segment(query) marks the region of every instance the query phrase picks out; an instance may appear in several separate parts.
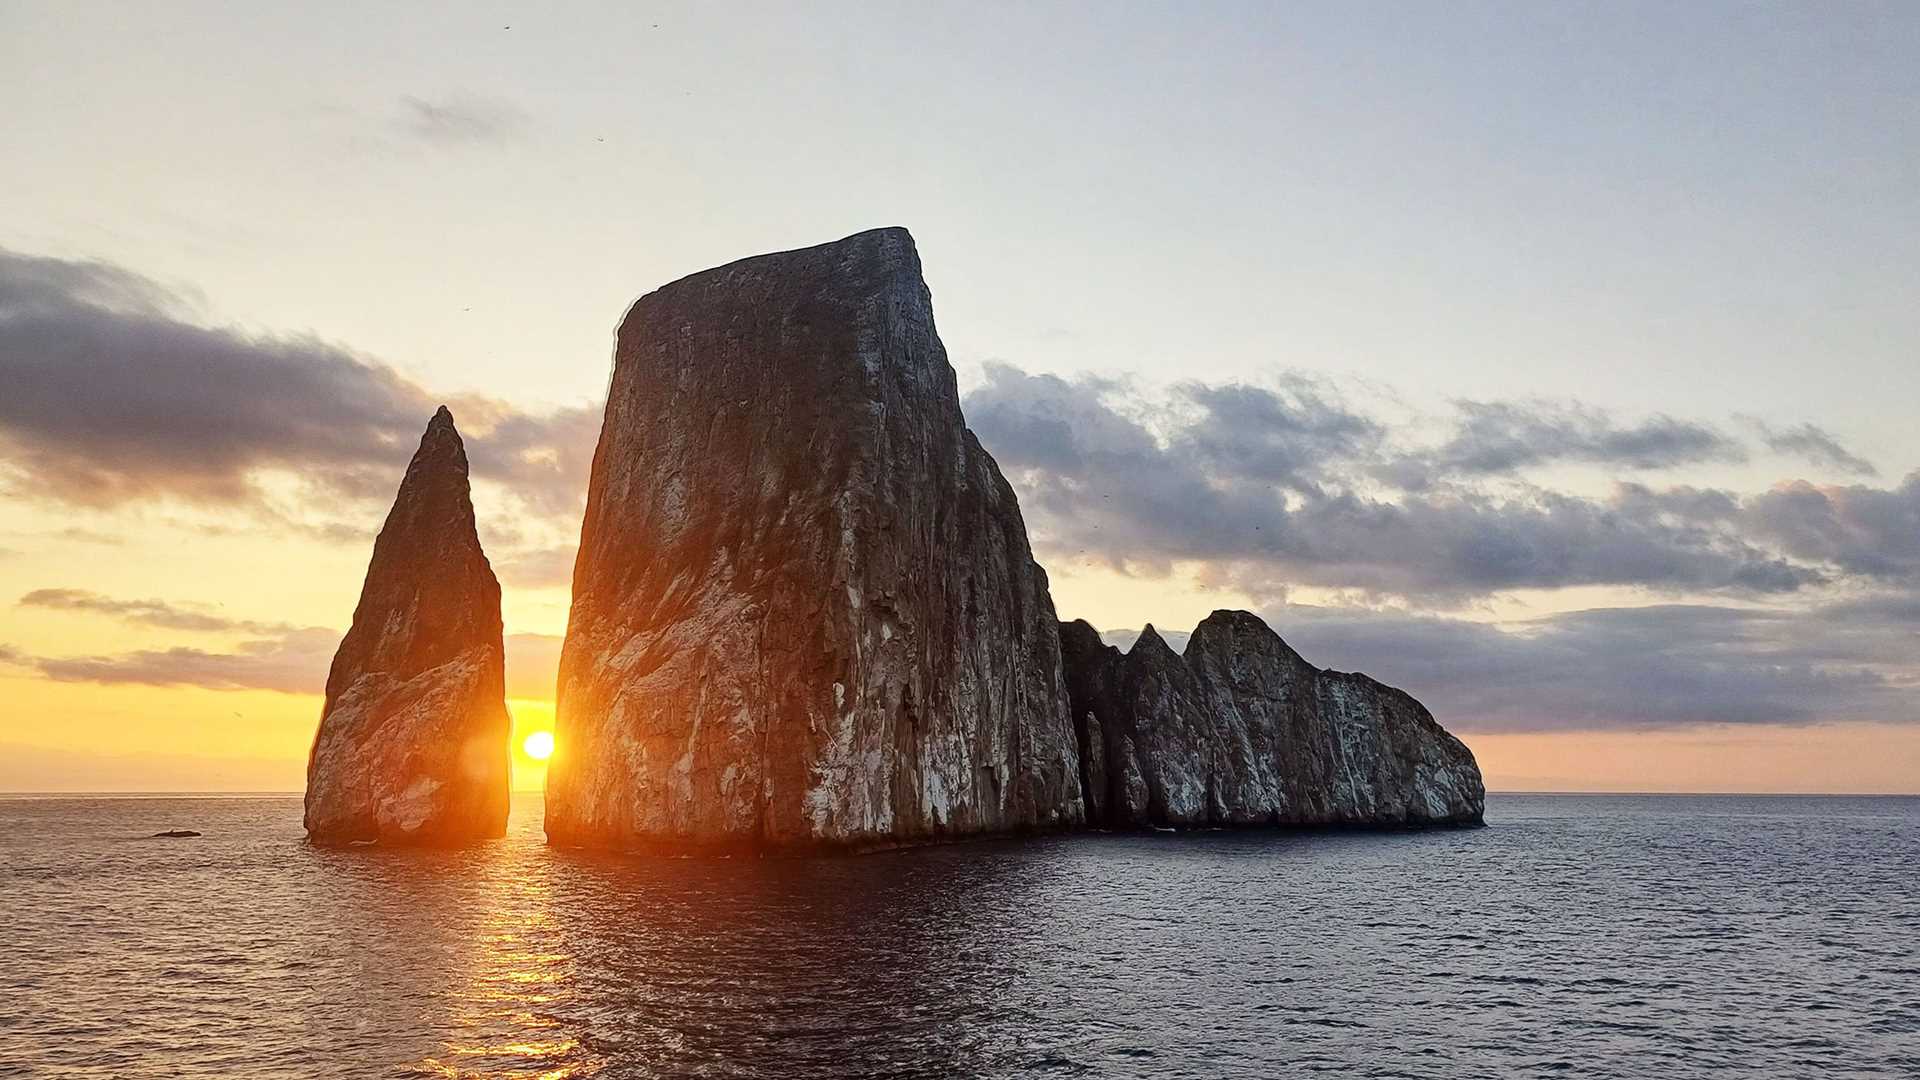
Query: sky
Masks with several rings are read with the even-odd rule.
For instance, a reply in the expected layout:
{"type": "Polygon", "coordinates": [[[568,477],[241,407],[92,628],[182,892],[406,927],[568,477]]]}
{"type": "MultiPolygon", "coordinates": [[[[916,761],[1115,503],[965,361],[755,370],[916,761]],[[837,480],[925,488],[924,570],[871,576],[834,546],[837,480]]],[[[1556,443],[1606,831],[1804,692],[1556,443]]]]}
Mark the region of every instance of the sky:
{"type": "MultiPolygon", "coordinates": [[[[432,409],[449,403],[468,442],[483,544],[503,581],[510,705],[519,734],[551,727],[553,670],[615,325],[640,293],[714,264],[895,224],[915,234],[970,423],[1014,483],[1061,615],[1114,631],[1182,631],[1221,606],[1256,610],[1313,662],[1407,687],[1475,749],[1492,789],[1920,793],[1920,201],[1920,8],[1896,4],[824,5],[109,5],[0,3],[0,664],[0,790],[298,790],[330,656],[351,616],[373,537],[432,409]]],[[[516,785],[538,788],[540,765],[516,752],[516,785]]]]}

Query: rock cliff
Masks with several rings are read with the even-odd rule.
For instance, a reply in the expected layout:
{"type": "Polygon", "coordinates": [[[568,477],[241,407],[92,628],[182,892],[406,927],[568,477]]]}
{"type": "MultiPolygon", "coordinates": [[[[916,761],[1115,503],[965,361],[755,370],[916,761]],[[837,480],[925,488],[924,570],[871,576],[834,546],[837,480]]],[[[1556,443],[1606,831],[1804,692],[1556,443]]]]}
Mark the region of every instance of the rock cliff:
{"type": "Polygon", "coordinates": [[[352,625],[336,653],[328,679],[323,714],[308,765],[304,821],[311,839],[321,842],[443,843],[503,835],[508,811],[510,722],[504,700],[504,657],[499,585],[479,544],[469,490],[467,458],[450,412],[443,406],[430,421],[376,543],[352,625]]]}
{"type": "Polygon", "coordinates": [[[1061,626],[1061,641],[1090,823],[1115,826],[1368,825],[1463,825],[1481,822],[1484,802],[1483,782],[1472,753],[1409,695],[1361,675],[1320,670],[1305,661],[1257,617],[1241,611],[1217,611],[1197,626],[1183,655],[1174,652],[1150,625],[1126,654],[1103,643],[1094,628],[1081,620],[1061,626]]]}
{"type": "Polygon", "coordinates": [[[555,754],[548,773],[546,829],[555,843],[665,850],[764,850],[883,846],[957,836],[1070,826],[1082,820],[1080,777],[1046,575],[1033,560],[1014,493],[965,425],[912,238],[902,229],[882,229],[812,248],[747,259],[677,281],[639,299],[623,321],[576,564],[571,615],[561,659],[555,754]]]}

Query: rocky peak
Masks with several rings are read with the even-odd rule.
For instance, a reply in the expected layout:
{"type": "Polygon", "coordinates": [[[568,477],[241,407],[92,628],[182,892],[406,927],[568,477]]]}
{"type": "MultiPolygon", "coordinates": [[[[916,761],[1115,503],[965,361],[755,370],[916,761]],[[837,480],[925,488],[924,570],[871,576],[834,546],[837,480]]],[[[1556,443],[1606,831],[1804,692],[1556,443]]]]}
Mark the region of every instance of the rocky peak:
{"type": "Polygon", "coordinates": [[[351,627],[336,653],[328,678],[322,718],[309,763],[305,814],[309,835],[317,840],[445,841],[502,834],[507,810],[509,722],[504,703],[504,658],[499,585],[480,546],[470,496],[467,459],[450,411],[443,405],[429,422],[377,539],[351,627]]]}
{"type": "Polygon", "coordinates": [[[1094,653],[1103,650],[1111,650],[1116,656],[1120,651],[1105,643],[1097,629],[1083,619],[1078,619],[1060,624],[1060,633],[1063,649],[1068,647],[1070,641],[1077,650],[1089,653],[1094,653]]]}
{"type": "Polygon", "coordinates": [[[1088,797],[1090,819],[1113,825],[1203,826],[1269,824],[1405,825],[1478,823],[1485,793],[1473,755],[1410,696],[1365,677],[1315,669],[1252,612],[1223,610],[1211,614],[1194,630],[1184,655],[1175,653],[1150,625],[1125,655],[1094,648],[1098,636],[1085,623],[1062,627],[1063,659],[1077,735],[1103,769],[1099,797],[1088,797]]]}
{"type": "Polygon", "coordinates": [[[1058,632],[1044,574],[1033,561],[1013,491],[964,425],[953,371],[935,330],[930,296],[910,234],[881,228],[821,246],[741,260],[679,280],[644,296],[625,315],[589,495],[558,690],[558,752],[548,775],[547,830],[556,842],[678,850],[881,846],[973,834],[1060,827],[1080,820],[1079,769],[1061,681],[1058,632]]]}
{"type": "Polygon", "coordinates": [[[1127,651],[1127,655],[1132,656],[1137,654],[1144,660],[1150,658],[1155,662],[1163,662],[1170,659],[1174,662],[1178,662],[1179,655],[1161,635],[1152,624],[1148,623],[1144,626],[1139,635],[1127,651]]]}

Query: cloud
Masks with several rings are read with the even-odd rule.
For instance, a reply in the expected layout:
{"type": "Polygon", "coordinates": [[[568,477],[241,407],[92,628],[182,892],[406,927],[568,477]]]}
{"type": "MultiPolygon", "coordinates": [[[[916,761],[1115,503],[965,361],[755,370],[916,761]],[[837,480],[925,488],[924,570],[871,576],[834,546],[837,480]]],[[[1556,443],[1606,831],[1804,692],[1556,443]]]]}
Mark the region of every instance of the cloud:
{"type": "Polygon", "coordinates": [[[1796,455],[1813,464],[1853,476],[1878,476],[1878,469],[1871,463],[1849,451],[1831,434],[1809,422],[1785,429],[1776,429],[1758,420],[1749,421],[1759,431],[1768,448],[1778,453],[1796,455]]]}
{"type": "Polygon", "coordinates": [[[478,434],[468,438],[470,466],[474,476],[501,484],[537,513],[577,519],[583,511],[587,483],[601,427],[603,410],[599,405],[562,408],[543,414],[530,414],[500,402],[470,396],[456,401],[466,424],[472,424],[478,434]]]}
{"type": "Polygon", "coordinates": [[[195,503],[232,504],[259,497],[252,473],[261,468],[300,469],[326,488],[352,494],[369,492],[406,450],[400,431],[424,425],[431,399],[396,373],[313,337],[266,338],[190,325],[157,308],[94,303],[86,283],[97,279],[55,262],[0,253],[0,361],[10,392],[0,396],[0,444],[19,494],[82,505],[101,506],[165,494],[195,503]]]}
{"type": "Polygon", "coordinates": [[[1579,611],[1503,628],[1442,618],[1288,610],[1275,613],[1274,622],[1317,662],[1356,667],[1415,692],[1439,715],[1469,730],[1641,729],[1715,723],[1807,724],[1838,720],[1920,722],[1920,700],[1913,681],[1920,667],[1878,620],[1831,606],[1809,614],[1707,605],[1664,605],[1579,611]]]}
{"type": "Polygon", "coordinates": [[[200,609],[159,600],[120,600],[84,590],[61,588],[48,588],[30,591],[17,602],[23,606],[114,616],[134,623],[175,630],[216,632],[238,630],[256,633],[277,633],[292,629],[284,625],[233,619],[200,609]]]}
{"type": "Polygon", "coordinates": [[[575,543],[548,547],[524,550],[509,557],[493,561],[494,570],[505,585],[527,588],[544,588],[570,586],[577,549],[575,543]]]}
{"type": "Polygon", "coordinates": [[[1216,476],[1277,485],[1316,493],[1326,463],[1351,459],[1373,452],[1385,434],[1385,425],[1336,404],[1317,383],[1297,375],[1281,375],[1272,389],[1238,384],[1210,385],[1191,381],[1175,386],[1173,393],[1177,401],[1192,409],[1169,448],[1173,454],[1189,457],[1216,476]]]}
{"type": "MultiPolygon", "coordinates": [[[[1266,620],[1311,662],[1341,670],[1359,670],[1416,694],[1445,725],[1464,731],[1642,730],[1712,724],[1810,724],[1839,721],[1920,723],[1920,594],[1889,594],[1796,612],[1709,605],[1668,605],[1584,610],[1504,625],[1398,611],[1290,605],[1268,610],[1266,620]]],[[[1114,644],[1131,643],[1137,631],[1103,633],[1114,644]]]]}
{"type": "Polygon", "coordinates": [[[1679,487],[1661,491],[1635,486],[1623,486],[1619,500],[1637,513],[1658,515],[1693,527],[1730,530],[1801,562],[1821,565],[1840,575],[1885,583],[1920,582],[1920,470],[1915,470],[1894,487],[1882,488],[1859,485],[1816,485],[1803,480],[1783,482],[1766,491],[1747,496],[1721,491],[1679,487]]]}
{"type": "Polygon", "coordinates": [[[1123,380],[1035,375],[995,363],[964,404],[972,426],[1014,482],[1043,558],[1096,560],[1134,571],[1161,572],[1178,560],[1205,563],[1210,580],[1270,598],[1295,585],[1312,585],[1455,604],[1504,590],[1592,585],[1755,594],[1787,593],[1827,580],[1828,567],[1779,548],[1740,521],[1677,516],[1651,488],[1624,484],[1608,499],[1568,494],[1525,483],[1515,473],[1526,465],[1571,458],[1642,468],[1731,454],[1724,437],[1704,427],[1665,419],[1624,427],[1594,413],[1474,406],[1438,450],[1387,446],[1386,427],[1315,388],[1180,385],[1161,398],[1146,398],[1123,380]],[[1381,473],[1404,472],[1413,461],[1414,482],[1381,486],[1381,473]],[[1541,446],[1525,452],[1511,441],[1522,431],[1537,434],[1541,446]]]}
{"type": "Polygon", "coordinates": [[[264,689],[286,693],[315,694],[323,692],[327,670],[340,639],[339,632],[323,628],[304,628],[261,639],[245,641],[226,652],[181,646],[155,650],[140,650],[114,655],[32,659],[33,666],[43,675],[55,681],[160,686],[191,686],[214,690],[264,689]]]}
{"type": "Polygon", "coordinates": [[[184,300],[151,281],[107,264],[31,257],[0,251],[0,456],[0,485],[16,497],[99,509],[166,498],[198,506],[245,510],[273,524],[327,538],[361,538],[393,491],[428,419],[444,399],[456,410],[476,478],[496,482],[536,513],[578,513],[600,421],[597,406],[532,413],[484,396],[436,396],[391,368],[312,335],[259,335],[187,322],[184,300]],[[348,521],[314,518],[308,507],[343,500],[368,503],[348,521]],[[277,501],[269,477],[295,485],[313,497],[277,501]]]}
{"type": "Polygon", "coordinates": [[[1736,521],[1744,529],[1798,558],[1830,564],[1852,574],[1897,581],[1920,581],[1920,470],[1914,471],[1895,488],[1885,489],[1856,485],[1819,487],[1800,480],[1780,485],[1746,501],[1736,521]]]}
{"type": "Polygon", "coordinates": [[[106,546],[123,546],[125,542],[123,537],[97,530],[74,526],[61,529],[51,535],[60,539],[72,542],[94,544],[106,546]]]}
{"type": "Polygon", "coordinates": [[[1411,488],[1422,488],[1446,476],[1484,476],[1513,473],[1528,468],[1563,462],[1594,464],[1625,470],[1654,470],[1707,462],[1744,460],[1745,450],[1738,442],[1708,425],[1659,416],[1625,427],[1598,409],[1538,401],[1523,403],[1455,401],[1459,418],[1453,435],[1439,448],[1386,462],[1382,473],[1411,488]]]}
{"type": "MultiPolygon", "coordinates": [[[[78,590],[48,589],[31,592],[20,602],[46,608],[101,614],[141,624],[189,632],[237,631],[255,635],[224,650],[184,646],[130,651],[116,654],[69,657],[37,656],[0,644],[0,664],[29,668],[54,681],[232,690],[259,689],[298,694],[321,694],[343,632],[324,627],[298,627],[223,618],[184,605],[160,600],[127,601],[78,590]]],[[[561,636],[521,632],[504,637],[508,697],[548,700],[555,691],[561,636]]]]}
{"type": "Polygon", "coordinates": [[[424,142],[444,146],[507,142],[522,136],[530,124],[526,114],[508,102],[456,93],[436,100],[412,96],[402,96],[396,126],[403,134],[424,142]]]}
{"type": "Polygon", "coordinates": [[[132,315],[175,315],[190,305],[177,292],[134,272],[100,260],[72,260],[27,255],[0,249],[0,315],[16,317],[58,316],[76,305],[132,315]]]}

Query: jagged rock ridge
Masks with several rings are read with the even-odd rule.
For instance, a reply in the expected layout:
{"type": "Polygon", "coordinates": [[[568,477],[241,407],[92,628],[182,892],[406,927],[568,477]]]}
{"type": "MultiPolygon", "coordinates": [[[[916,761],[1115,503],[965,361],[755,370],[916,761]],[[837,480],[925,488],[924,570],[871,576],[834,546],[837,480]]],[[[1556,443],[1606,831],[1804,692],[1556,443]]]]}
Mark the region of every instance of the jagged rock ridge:
{"type": "Polygon", "coordinates": [[[674,282],[638,300],[623,322],[589,493],[559,678],[556,756],[550,764],[545,828],[556,843],[680,850],[880,846],[971,834],[1062,827],[1081,820],[1079,773],[1060,669],[1057,626],[1044,572],[1034,563],[1013,491],[962,421],[954,375],[938,337],[914,242],[904,229],[881,229],[822,246],[743,260],[674,282]]]}
{"type": "Polygon", "coordinates": [[[1102,642],[1097,631],[1083,620],[1062,625],[1061,640],[1090,822],[1114,826],[1379,825],[1465,825],[1482,821],[1485,787],[1472,753],[1409,695],[1363,676],[1315,669],[1252,613],[1218,610],[1196,627],[1183,655],[1174,652],[1150,625],[1126,654],[1102,642]]]}
{"type": "Polygon", "coordinates": [[[510,721],[505,705],[500,587],[479,544],[470,496],[467,458],[450,412],[443,405],[427,426],[376,543],[352,625],[335,655],[327,683],[324,709],[306,773],[305,822],[310,838],[322,842],[442,843],[503,835],[508,811],[510,721]]]}

